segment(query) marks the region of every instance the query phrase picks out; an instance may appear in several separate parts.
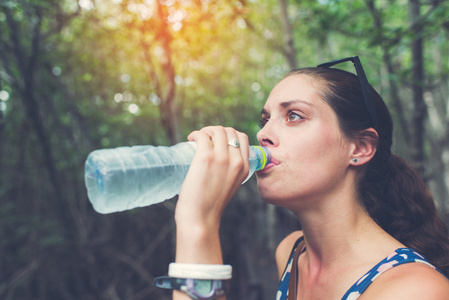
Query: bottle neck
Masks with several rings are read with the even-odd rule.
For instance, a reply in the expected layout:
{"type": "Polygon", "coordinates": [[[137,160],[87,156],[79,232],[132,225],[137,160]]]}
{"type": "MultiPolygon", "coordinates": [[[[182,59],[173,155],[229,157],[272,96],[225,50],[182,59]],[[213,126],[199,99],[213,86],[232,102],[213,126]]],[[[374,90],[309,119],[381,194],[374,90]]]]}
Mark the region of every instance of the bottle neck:
{"type": "Polygon", "coordinates": [[[250,150],[251,148],[253,150],[256,157],[257,163],[258,161],[255,171],[258,171],[264,169],[268,163],[269,164],[271,161],[271,155],[268,150],[267,148],[259,146],[250,146],[250,150]]]}

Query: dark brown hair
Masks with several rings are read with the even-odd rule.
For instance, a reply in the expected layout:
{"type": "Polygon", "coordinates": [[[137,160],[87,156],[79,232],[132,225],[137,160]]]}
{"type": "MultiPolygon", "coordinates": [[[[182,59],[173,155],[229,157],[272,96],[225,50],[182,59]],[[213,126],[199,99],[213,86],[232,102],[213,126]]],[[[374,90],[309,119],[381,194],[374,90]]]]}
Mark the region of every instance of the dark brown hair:
{"type": "Polygon", "coordinates": [[[376,154],[361,173],[357,187],[359,198],[370,215],[383,229],[403,244],[418,251],[443,272],[449,276],[449,239],[447,227],[438,214],[432,197],[426,185],[419,174],[401,158],[391,153],[393,126],[392,118],[386,105],[378,93],[370,86],[379,120],[377,131],[378,135],[366,133],[366,129],[372,127],[371,121],[364,103],[363,96],[358,78],[355,74],[338,69],[318,67],[300,69],[291,71],[287,76],[301,74],[310,76],[320,95],[331,107],[336,112],[342,132],[350,139],[369,139],[377,148],[376,154]]]}

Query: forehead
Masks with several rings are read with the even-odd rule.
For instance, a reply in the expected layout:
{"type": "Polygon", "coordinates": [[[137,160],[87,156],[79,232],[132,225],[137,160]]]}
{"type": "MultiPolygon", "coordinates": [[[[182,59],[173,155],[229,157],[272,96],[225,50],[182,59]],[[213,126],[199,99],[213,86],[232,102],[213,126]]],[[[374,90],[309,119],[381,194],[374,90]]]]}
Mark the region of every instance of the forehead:
{"type": "Polygon", "coordinates": [[[285,78],[276,85],[272,90],[269,96],[265,105],[265,109],[273,109],[285,102],[294,101],[300,101],[309,102],[314,105],[318,105],[325,104],[318,92],[318,90],[320,87],[319,83],[310,76],[302,74],[298,74],[294,75],[291,75],[285,78]]]}

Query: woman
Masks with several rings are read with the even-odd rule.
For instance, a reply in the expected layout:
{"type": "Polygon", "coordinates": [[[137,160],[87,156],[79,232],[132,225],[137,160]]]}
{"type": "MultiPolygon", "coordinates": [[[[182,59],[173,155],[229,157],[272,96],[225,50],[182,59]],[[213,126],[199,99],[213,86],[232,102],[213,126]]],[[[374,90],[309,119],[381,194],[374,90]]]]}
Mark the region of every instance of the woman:
{"type": "MultiPolygon", "coordinates": [[[[332,68],[333,63],[314,68],[299,69],[288,74],[272,91],[262,111],[262,127],[257,136],[261,145],[268,148],[273,158],[268,167],[257,173],[258,186],[261,196],[266,202],[287,208],[295,214],[302,226],[302,231],[294,232],[281,242],[275,254],[281,281],[278,299],[286,299],[288,290],[289,299],[377,299],[449,299],[449,281],[442,273],[449,274],[449,244],[446,227],[436,214],[435,206],[422,180],[405,162],[391,153],[392,135],[392,121],[384,102],[366,81],[358,57],[344,59],[354,61],[359,76],[332,68]],[[440,271],[419,259],[420,255],[405,247],[410,247],[427,257],[429,263],[435,265],[440,271]],[[404,257],[412,258],[413,262],[392,266],[404,257]],[[294,262],[292,249],[296,249],[299,256],[294,262]]],[[[177,232],[176,263],[223,265],[219,236],[220,220],[224,209],[248,173],[248,137],[232,128],[208,127],[190,134],[188,139],[198,141],[198,150],[181,191],[175,213],[177,232]]],[[[185,292],[174,291],[174,300],[191,299],[185,292]]]]}

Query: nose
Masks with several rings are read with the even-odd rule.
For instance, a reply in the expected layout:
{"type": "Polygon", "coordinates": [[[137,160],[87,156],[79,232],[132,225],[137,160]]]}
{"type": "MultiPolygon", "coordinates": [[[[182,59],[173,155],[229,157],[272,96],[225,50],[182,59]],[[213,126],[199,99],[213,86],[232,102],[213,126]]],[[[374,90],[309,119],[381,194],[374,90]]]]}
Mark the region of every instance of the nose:
{"type": "Polygon", "coordinates": [[[275,134],[273,126],[272,127],[269,120],[261,130],[257,133],[257,138],[261,146],[265,147],[272,146],[277,147],[279,144],[279,140],[276,134],[275,134]]]}

